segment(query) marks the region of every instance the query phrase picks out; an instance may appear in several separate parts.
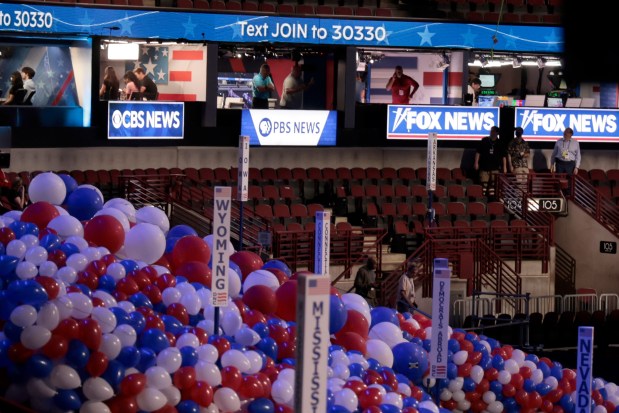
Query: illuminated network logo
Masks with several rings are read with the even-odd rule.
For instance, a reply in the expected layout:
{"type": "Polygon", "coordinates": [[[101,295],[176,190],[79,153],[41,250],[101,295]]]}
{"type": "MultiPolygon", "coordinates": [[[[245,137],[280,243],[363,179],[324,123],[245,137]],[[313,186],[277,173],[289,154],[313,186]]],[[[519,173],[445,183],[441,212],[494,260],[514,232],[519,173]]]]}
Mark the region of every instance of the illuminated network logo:
{"type": "Polygon", "coordinates": [[[259,126],[259,130],[260,134],[264,137],[268,136],[272,131],[273,127],[272,128],[272,123],[269,118],[265,118],[260,121],[259,126]]]}
{"type": "Polygon", "coordinates": [[[123,118],[122,114],[120,110],[115,110],[112,115],[112,124],[114,127],[115,128],[120,128],[122,125],[123,118]]]}

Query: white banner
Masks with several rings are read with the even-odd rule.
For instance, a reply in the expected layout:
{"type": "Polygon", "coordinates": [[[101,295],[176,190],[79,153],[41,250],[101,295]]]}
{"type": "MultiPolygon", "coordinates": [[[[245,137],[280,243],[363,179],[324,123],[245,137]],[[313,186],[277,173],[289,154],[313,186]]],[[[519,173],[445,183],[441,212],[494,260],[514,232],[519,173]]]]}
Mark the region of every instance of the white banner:
{"type": "Polygon", "coordinates": [[[315,219],[316,224],[315,227],[315,253],[314,272],[317,274],[322,274],[324,275],[329,274],[330,256],[330,230],[331,212],[327,211],[317,211],[315,219]]]}
{"type": "Polygon", "coordinates": [[[430,361],[430,376],[437,379],[442,379],[447,378],[448,354],[448,343],[449,335],[448,331],[449,323],[450,283],[451,271],[448,266],[448,260],[443,258],[435,258],[434,263],[433,292],[432,309],[432,323],[430,361]]]}
{"type": "Polygon", "coordinates": [[[221,187],[217,186],[214,190],[213,238],[212,265],[212,283],[211,287],[212,295],[212,305],[218,307],[228,305],[228,279],[229,253],[230,249],[228,245],[230,241],[231,187],[221,187]]]}
{"type": "Polygon", "coordinates": [[[249,173],[249,137],[241,135],[239,138],[238,155],[238,163],[237,196],[237,200],[244,202],[248,201],[248,189],[249,181],[248,177],[249,173]]]}
{"type": "Polygon", "coordinates": [[[295,385],[295,413],[314,413],[327,411],[327,400],[328,378],[327,368],[328,364],[328,349],[330,344],[329,323],[330,299],[330,281],[329,276],[309,274],[300,274],[298,281],[297,312],[297,341],[295,385]]]}
{"type": "Polygon", "coordinates": [[[427,150],[427,168],[426,189],[432,191],[436,190],[436,185],[437,177],[436,179],[437,157],[437,133],[428,133],[427,150]]]}
{"type": "Polygon", "coordinates": [[[591,413],[592,370],[593,356],[593,340],[594,328],[580,326],[578,332],[577,364],[576,405],[576,412],[581,413],[591,413]]]}

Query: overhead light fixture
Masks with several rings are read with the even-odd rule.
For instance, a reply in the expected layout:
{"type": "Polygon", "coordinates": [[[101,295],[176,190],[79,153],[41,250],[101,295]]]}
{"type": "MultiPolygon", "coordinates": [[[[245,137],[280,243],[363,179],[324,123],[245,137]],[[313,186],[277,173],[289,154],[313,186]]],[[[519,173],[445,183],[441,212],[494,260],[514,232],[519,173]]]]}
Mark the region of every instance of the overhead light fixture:
{"type": "Polygon", "coordinates": [[[108,48],[108,60],[137,60],[139,57],[139,45],[136,43],[109,43],[108,48]]]}
{"type": "Polygon", "coordinates": [[[537,66],[537,62],[535,61],[527,60],[523,60],[521,64],[523,65],[521,66],[537,66]]]}
{"type": "Polygon", "coordinates": [[[518,68],[522,66],[522,59],[518,57],[514,57],[512,61],[512,67],[514,68],[518,68]]]}
{"type": "Polygon", "coordinates": [[[546,64],[546,60],[540,57],[541,58],[538,58],[536,62],[539,69],[544,68],[546,64]]]}
{"type": "Polygon", "coordinates": [[[545,63],[546,66],[551,67],[561,67],[562,65],[561,61],[559,60],[547,60],[545,63]]]}

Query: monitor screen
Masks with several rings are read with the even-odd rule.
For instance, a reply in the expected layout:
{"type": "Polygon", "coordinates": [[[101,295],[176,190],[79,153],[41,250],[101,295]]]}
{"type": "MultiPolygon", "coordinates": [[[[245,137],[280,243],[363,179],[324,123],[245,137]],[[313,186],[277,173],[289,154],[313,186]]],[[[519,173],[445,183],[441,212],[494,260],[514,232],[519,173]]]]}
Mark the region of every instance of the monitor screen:
{"type": "Polygon", "coordinates": [[[524,106],[531,107],[543,107],[544,105],[545,95],[526,95],[526,100],[525,98],[524,106]]]}
{"type": "Polygon", "coordinates": [[[495,87],[495,75],[491,74],[482,74],[478,76],[481,81],[481,87],[486,88],[491,88],[495,87]]]}
{"type": "Polygon", "coordinates": [[[560,108],[561,108],[565,105],[563,105],[563,100],[562,98],[554,97],[549,97],[547,100],[547,107],[560,108]]]}
{"type": "Polygon", "coordinates": [[[488,96],[480,95],[478,98],[478,106],[483,107],[490,107],[494,106],[494,104],[496,97],[494,96],[488,96]]]}

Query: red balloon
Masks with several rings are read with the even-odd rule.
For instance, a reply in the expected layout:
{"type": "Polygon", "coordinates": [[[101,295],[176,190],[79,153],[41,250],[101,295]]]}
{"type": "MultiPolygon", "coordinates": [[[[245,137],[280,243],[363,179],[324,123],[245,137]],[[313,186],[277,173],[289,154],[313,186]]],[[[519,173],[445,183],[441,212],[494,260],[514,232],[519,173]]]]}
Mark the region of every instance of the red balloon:
{"type": "Polygon", "coordinates": [[[478,351],[474,351],[470,353],[469,353],[467,361],[473,365],[477,365],[481,361],[482,355],[482,353],[478,351]]]}
{"type": "Polygon", "coordinates": [[[488,380],[488,381],[492,381],[497,380],[498,376],[499,373],[497,369],[493,367],[490,367],[489,369],[485,371],[484,376],[484,378],[488,380]]]}
{"type": "Polygon", "coordinates": [[[511,382],[516,388],[517,389],[522,389],[522,388],[524,384],[524,378],[518,373],[514,374],[513,374],[511,378],[511,382]]]}
{"type": "Polygon", "coordinates": [[[51,359],[57,359],[65,356],[68,350],[68,339],[61,335],[53,332],[50,339],[41,349],[42,354],[46,356],[51,359]]]}
{"type": "Polygon", "coordinates": [[[264,373],[260,372],[255,375],[259,382],[261,383],[263,390],[262,394],[258,397],[269,397],[271,394],[272,384],[270,379],[268,375],[264,373]]]}
{"type": "Polygon", "coordinates": [[[482,400],[475,400],[475,401],[471,403],[471,410],[475,412],[480,412],[486,409],[488,405],[482,400]]]}
{"type": "Polygon", "coordinates": [[[596,403],[594,404],[599,405],[603,403],[603,398],[601,394],[598,390],[592,390],[591,399],[596,403]]]}
{"type": "Polygon", "coordinates": [[[136,271],[134,271],[129,274],[128,273],[128,277],[132,278],[136,283],[141,291],[147,286],[151,284],[151,281],[148,275],[144,272],[140,270],[136,271]]]}
{"type": "Polygon", "coordinates": [[[481,380],[481,381],[476,387],[476,391],[478,391],[482,395],[489,390],[489,381],[485,378],[481,380]]]}
{"type": "Polygon", "coordinates": [[[174,246],[172,250],[172,264],[174,268],[177,268],[186,262],[195,261],[208,265],[211,257],[211,252],[207,243],[200,237],[193,235],[187,235],[179,239],[174,246]]]}
{"type": "Polygon", "coordinates": [[[105,302],[101,299],[97,297],[93,297],[91,301],[92,301],[93,307],[105,307],[105,302]]]}
{"type": "Polygon", "coordinates": [[[130,296],[139,292],[139,288],[136,282],[131,278],[126,276],[116,282],[116,290],[130,296]]]}
{"type": "Polygon", "coordinates": [[[57,334],[63,337],[68,340],[77,339],[80,333],[80,327],[78,322],[73,319],[69,318],[61,321],[58,325],[53,331],[53,333],[57,334]]]}
{"type": "Polygon", "coordinates": [[[222,355],[231,348],[230,342],[225,338],[223,337],[216,337],[211,344],[215,347],[216,347],[220,356],[222,355]]]}
{"type": "Polygon", "coordinates": [[[284,282],[288,280],[288,278],[285,272],[277,268],[265,268],[264,270],[268,271],[275,275],[277,278],[280,285],[284,283],[284,282]]]}
{"type": "Polygon", "coordinates": [[[242,383],[243,378],[241,373],[239,369],[233,366],[227,366],[221,370],[222,380],[222,387],[228,387],[237,392],[242,383]]]}
{"type": "Polygon", "coordinates": [[[382,401],[382,396],[379,389],[372,387],[368,387],[368,388],[359,394],[358,393],[359,404],[361,408],[366,409],[372,406],[379,406],[382,401]]]}
{"type": "Polygon", "coordinates": [[[277,356],[279,360],[281,360],[287,358],[294,358],[297,346],[296,345],[296,340],[294,339],[290,339],[292,340],[286,341],[278,345],[278,351],[277,356]]]}
{"type": "Polygon", "coordinates": [[[46,276],[37,276],[35,279],[45,290],[48,296],[48,299],[51,300],[55,299],[57,297],[60,290],[60,286],[56,280],[50,277],[46,276]]]}
{"type": "Polygon", "coordinates": [[[190,282],[195,282],[203,285],[209,288],[211,287],[212,277],[212,270],[208,266],[208,264],[196,261],[190,261],[182,264],[176,267],[175,274],[177,276],[182,276],[186,278],[190,282]]]}
{"type": "Polygon", "coordinates": [[[171,303],[166,309],[166,314],[174,317],[180,322],[184,325],[189,324],[189,315],[186,308],[183,304],[179,303],[171,303]]]}
{"type": "Polygon", "coordinates": [[[363,382],[358,380],[350,380],[345,383],[344,388],[348,388],[352,390],[357,396],[361,393],[367,389],[367,385],[363,382]]]}
{"type": "Polygon", "coordinates": [[[100,215],[94,217],[87,222],[84,227],[84,239],[95,246],[101,246],[106,248],[112,253],[116,253],[124,245],[125,237],[125,232],[123,226],[115,217],[108,215],[100,215]]]}
{"type": "Polygon", "coordinates": [[[208,333],[203,329],[199,327],[191,327],[186,331],[193,334],[198,338],[200,345],[203,345],[208,343],[208,333]]]}
{"type": "Polygon", "coordinates": [[[470,354],[474,349],[474,347],[470,340],[463,339],[459,344],[460,344],[460,350],[466,351],[466,352],[470,354]]]}
{"type": "Polygon", "coordinates": [[[99,351],[92,352],[86,365],[86,371],[92,376],[96,377],[102,375],[108,367],[109,360],[107,356],[103,353],[99,351]]]}
{"type": "Polygon", "coordinates": [[[206,382],[202,381],[197,381],[191,389],[190,391],[191,399],[199,405],[203,407],[207,407],[211,404],[213,400],[214,394],[212,387],[206,382]]]}
{"type": "Polygon", "coordinates": [[[89,349],[93,350],[97,350],[100,346],[102,338],[102,332],[100,327],[97,321],[91,318],[87,318],[80,321],[80,325],[79,329],[80,331],[79,338],[89,349]]]}
{"type": "Polygon", "coordinates": [[[161,291],[163,291],[167,288],[176,286],[176,277],[170,273],[165,273],[160,276],[154,281],[154,285],[158,287],[161,291]]]}
{"type": "Polygon", "coordinates": [[[8,358],[12,361],[16,363],[24,363],[34,355],[34,350],[29,349],[25,347],[21,342],[15,342],[17,343],[11,344],[7,352],[8,358]]]}
{"type": "Polygon", "coordinates": [[[183,366],[176,371],[173,376],[173,382],[175,386],[181,390],[190,388],[194,386],[196,382],[196,372],[194,367],[190,366],[183,366]]]}
{"type": "Polygon", "coordinates": [[[479,392],[475,391],[470,391],[472,392],[466,392],[465,395],[466,400],[470,401],[472,405],[472,403],[477,401],[481,399],[483,397],[482,396],[479,392]]]}
{"type": "Polygon", "coordinates": [[[447,400],[449,401],[442,401],[441,404],[442,407],[450,411],[452,411],[456,409],[458,404],[456,401],[452,400],[447,400]]]}
{"type": "Polygon", "coordinates": [[[260,397],[263,393],[263,387],[261,382],[255,376],[250,375],[243,377],[241,386],[238,391],[240,397],[244,399],[248,399],[260,397]]]}
{"type": "Polygon", "coordinates": [[[259,255],[251,251],[247,251],[239,251],[234,253],[230,256],[230,260],[237,264],[241,271],[242,275],[242,282],[252,272],[262,268],[264,264],[263,260],[261,259],[259,255]]]}
{"type": "Polygon", "coordinates": [[[248,309],[245,313],[243,317],[243,321],[250,327],[252,327],[256,324],[260,322],[265,323],[266,325],[267,321],[266,318],[260,311],[252,309],[248,309]]]}
{"type": "Polygon", "coordinates": [[[147,379],[146,375],[142,373],[135,373],[125,376],[120,383],[119,387],[119,391],[121,395],[126,396],[135,396],[138,394],[146,387],[147,379]]]}
{"type": "Polygon", "coordinates": [[[276,290],[277,308],[276,315],[280,318],[286,321],[296,321],[296,307],[297,285],[297,280],[288,280],[276,290]]]}
{"type": "Polygon", "coordinates": [[[346,321],[344,325],[337,333],[354,332],[360,335],[362,338],[367,339],[369,332],[369,324],[366,318],[358,311],[349,309],[347,312],[347,317],[346,321]]]}
{"type": "Polygon", "coordinates": [[[528,408],[535,410],[541,407],[542,403],[542,398],[540,394],[536,391],[533,391],[529,393],[529,397],[527,405],[528,408]]]}
{"type": "Polygon", "coordinates": [[[372,405],[365,409],[364,409],[362,413],[381,413],[382,411],[379,406],[372,405]]]}
{"type": "Polygon", "coordinates": [[[458,376],[461,377],[466,377],[470,376],[470,374],[472,367],[470,363],[466,362],[465,363],[459,366],[458,367],[458,376]]]}
{"type": "Polygon", "coordinates": [[[175,407],[168,404],[166,404],[161,408],[153,411],[152,413],[178,413],[178,411],[175,407]]]}
{"type": "Polygon", "coordinates": [[[552,403],[556,403],[563,397],[564,393],[564,391],[559,387],[555,389],[548,392],[545,398],[552,403]]]}
{"type": "Polygon", "coordinates": [[[112,254],[108,254],[104,256],[101,259],[105,264],[109,266],[111,264],[117,262],[117,261],[116,257],[112,254]]]}
{"type": "Polygon", "coordinates": [[[272,324],[268,326],[269,332],[269,336],[275,340],[277,344],[281,344],[285,342],[290,340],[290,336],[287,329],[279,324],[272,324]]]}
{"type": "Polygon", "coordinates": [[[363,371],[362,377],[361,377],[366,385],[379,384],[383,384],[384,380],[381,374],[375,370],[374,370],[369,369],[364,372],[363,371]]]}
{"type": "Polygon", "coordinates": [[[137,413],[138,407],[135,397],[121,396],[117,396],[104,402],[109,408],[112,413],[137,413]]]}
{"type": "Polygon", "coordinates": [[[96,275],[91,273],[87,271],[79,271],[78,274],[76,282],[77,284],[81,284],[86,286],[91,290],[96,290],[96,289],[98,285],[98,279],[96,275]]]}
{"type": "Polygon", "coordinates": [[[503,385],[502,392],[502,394],[506,397],[514,397],[517,391],[514,385],[510,383],[506,383],[508,384],[503,385]]]}
{"type": "MultiPolygon", "coordinates": [[[[66,262],[67,256],[62,250],[58,249],[56,250],[50,251],[48,254],[48,260],[54,262],[57,266],[59,268],[66,266],[66,262]]],[[[1,228],[0,231],[2,230],[1,228]]]]}
{"type": "Polygon", "coordinates": [[[254,285],[244,292],[242,299],[243,301],[249,308],[256,309],[267,315],[274,313],[277,307],[277,304],[275,292],[269,287],[264,285],[254,285]]]}
{"type": "Polygon", "coordinates": [[[245,314],[248,309],[247,305],[244,304],[242,297],[237,297],[232,300],[238,309],[240,314],[243,319],[245,318],[245,314]]]}
{"type": "Polygon", "coordinates": [[[553,413],[564,413],[564,409],[560,406],[557,405],[553,406],[553,413]]]}
{"type": "Polygon", "coordinates": [[[576,378],[576,373],[574,370],[570,369],[563,369],[562,374],[563,372],[563,378],[565,378],[569,380],[575,380],[576,378]]]}
{"type": "Polygon", "coordinates": [[[32,223],[36,224],[39,229],[43,229],[46,228],[50,221],[60,215],[55,206],[50,203],[44,201],[40,201],[32,204],[27,207],[26,208],[21,215],[20,221],[32,223]]]}
{"type": "Polygon", "coordinates": [[[354,332],[347,331],[342,333],[340,332],[336,333],[334,341],[333,339],[334,344],[340,345],[349,351],[358,351],[364,355],[367,353],[366,340],[360,335],[354,332]]]}
{"type": "Polygon", "coordinates": [[[525,407],[528,405],[529,399],[529,395],[525,390],[521,389],[520,389],[516,391],[515,399],[518,403],[520,406],[525,407]]]}
{"type": "Polygon", "coordinates": [[[8,227],[2,227],[4,228],[0,228],[0,242],[5,246],[11,241],[16,239],[16,236],[14,232],[8,227]]]}
{"type": "Polygon", "coordinates": [[[519,372],[525,380],[530,378],[532,373],[530,368],[526,366],[521,366],[519,372]]]}
{"type": "Polygon", "coordinates": [[[542,403],[541,410],[547,413],[552,413],[553,409],[553,403],[548,400],[543,400],[542,403]]]}
{"type": "Polygon", "coordinates": [[[162,302],[162,295],[161,291],[156,285],[150,284],[149,283],[142,291],[143,294],[149,299],[152,304],[157,304],[161,302],[162,302]]]}

